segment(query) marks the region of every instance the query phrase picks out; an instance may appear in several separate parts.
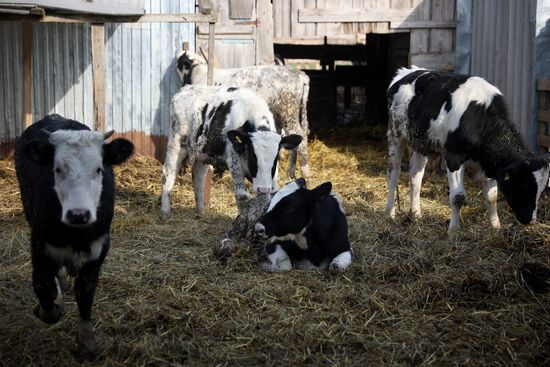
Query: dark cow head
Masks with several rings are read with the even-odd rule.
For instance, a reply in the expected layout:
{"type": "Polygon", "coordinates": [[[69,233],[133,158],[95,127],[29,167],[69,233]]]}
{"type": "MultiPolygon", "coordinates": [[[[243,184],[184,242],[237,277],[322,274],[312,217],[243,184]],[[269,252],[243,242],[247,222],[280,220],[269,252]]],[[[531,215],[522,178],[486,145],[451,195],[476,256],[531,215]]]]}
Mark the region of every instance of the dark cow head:
{"type": "Polygon", "coordinates": [[[267,211],[256,225],[255,228],[256,235],[267,241],[268,244],[276,241],[293,240],[299,244],[299,239],[295,238],[303,235],[307,226],[311,220],[316,203],[323,201],[329,196],[333,185],[328,181],[311,190],[306,189],[306,181],[302,178],[289,183],[275,194],[271,201],[267,211]]]}
{"type": "Polygon", "coordinates": [[[29,159],[38,164],[52,167],[54,174],[54,188],[62,208],[61,222],[71,226],[83,226],[93,224],[97,219],[97,212],[103,187],[104,167],[119,164],[128,159],[133,152],[134,147],[132,143],[125,139],[115,139],[108,144],[104,141],[112,135],[113,131],[107,133],[95,132],[87,130],[58,130],[52,133],[43,130],[49,137],[48,141],[38,139],[29,141],[24,147],[24,153],[29,159]]]}
{"type": "Polygon", "coordinates": [[[277,190],[278,169],[279,153],[281,149],[285,149],[290,150],[295,148],[301,143],[302,137],[298,135],[290,135],[282,137],[277,133],[268,129],[252,130],[251,124],[246,123],[238,129],[228,131],[227,136],[236,152],[241,160],[241,165],[246,175],[252,182],[254,192],[263,193],[268,193],[277,190]]]}
{"type": "MultiPolygon", "coordinates": [[[[203,74],[205,73],[205,70],[198,68],[201,70],[195,70],[196,67],[202,65],[206,66],[206,60],[202,57],[194,52],[188,51],[180,51],[177,56],[177,72],[181,79],[183,84],[191,84],[191,74],[199,72],[203,74]]],[[[200,75],[205,77],[207,75],[200,75]]]]}
{"type": "Polygon", "coordinates": [[[518,162],[513,163],[497,176],[498,185],[504,196],[514,213],[519,222],[523,224],[535,224],[539,198],[544,190],[548,185],[550,166],[548,157],[542,157],[540,158],[531,158],[518,162]]]}

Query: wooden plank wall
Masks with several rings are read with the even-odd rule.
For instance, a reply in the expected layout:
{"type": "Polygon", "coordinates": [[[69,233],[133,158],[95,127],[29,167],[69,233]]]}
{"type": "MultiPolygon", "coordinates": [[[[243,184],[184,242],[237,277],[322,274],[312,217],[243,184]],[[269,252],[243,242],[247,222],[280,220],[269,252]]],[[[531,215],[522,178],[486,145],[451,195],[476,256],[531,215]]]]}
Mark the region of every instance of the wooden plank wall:
{"type": "Polygon", "coordinates": [[[449,69],[454,67],[456,0],[273,0],[274,39],[276,43],[287,44],[322,44],[325,35],[329,43],[338,44],[347,44],[364,43],[366,33],[382,33],[411,32],[410,43],[411,63],[427,67],[449,69]],[[333,17],[337,19],[342,14],[354,14],[349,10],[358,10],[354,13],[369,14],[369,9],[375,18],[381,21],[361,22],[347,22],[329,23],[325,22],[309,23],[300,22],[299,13],[300,9],[334,9],[333,17]]]}
{"type": "Polygon", "coordinates": [[[537,82],[538,102],[538,129],[537,142],[541,153],[550,152],[550,80],[540,80],[537,82]]]}

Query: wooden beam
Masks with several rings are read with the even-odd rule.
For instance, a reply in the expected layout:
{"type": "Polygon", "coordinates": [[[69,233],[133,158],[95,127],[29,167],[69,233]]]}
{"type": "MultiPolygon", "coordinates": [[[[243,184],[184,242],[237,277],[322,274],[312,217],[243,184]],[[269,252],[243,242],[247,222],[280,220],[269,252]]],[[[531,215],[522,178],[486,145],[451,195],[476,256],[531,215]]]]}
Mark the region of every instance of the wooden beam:
{"type": "Polygon", "coordinates": [[[421,67],[432,69],[452,70],[454,68],[455,52],[449,52],[447,53],[433,53],[415,54],[411,54],[411,64],[421,67]]]}
{"type": "Polygon", "coordinates": [[[538,80],[537,83],[537,90],[542,91],[550,91],[550,80],[538,80]]]}
{"type": "Polygon", "coordinates": [[[538,112],[538,120],[541,121],[550,122],[550,111],[546,111],[540,110],[538,112]]]}
{"type": "Polygon", "coordinates": [[[550,136],[546,135],[538,135],[538,145],[542,147],[549,148],[550,146],[550,136]]]}
{"type": "Polygon", "coordinates": [[[403,21],[390,21],[390,28],[395,29],[437,29],[435,28],[451,29],[456,28],[456,21],[412,21],[407,20],[403,21]]]}
{"type": "MultiPolygon", "coordinates": [[[[252,35],[254,32],[254,26],[216,26],[216,35],[235,35],[239,34],[246,35],[252,35]]],[[[208,35],[209,33],[208,27],[205,25],[198,25],[198,34],[203,35],[208,35]]]]}
{"type": "Polygon", "coordinates": [[[100,131],[105,131],[105,71],[104,48],[105,37],[104,32],[104,24],[91,24],[91,31],[92,55],[93,94],[95,130],[100,131]]]}
{"type": "Polygon", "coordinates": [[[149,23],[153,22],[164,23],[205,23],[216,22],[217,18],[216,14],[184,13],[175,13],[173,14],[147,14],[140,16],[112,16],[88,14],[81,14],[75,15],[71,14],[39,16],[31,15],[26,16],[3,14],[0,15],[0,21],[20,22],[24,21],[44,23],[149,23]]]}
{"type": "Polygon", "coordinates": [[[256,56],[255,65],[274,65],[273,26],[273,13],[271,1],[267,0],[257,0],[256,3],[256,23],[257,21],[256,30],[256,53],[255,51],[256,56]]]}
{"type": "Polygon", "coordinates": [[[22,130],[24,130],[30,126],[32,122],[32,24],[27,22],[22,22],[22,51],[23,67],[22,71],[23,75],[23,102],[22,125],[22,130]]]}
{"type": "Polygon", "coordinates": [[[340,22],[344,23],[348,22],[386,22],[391,21],[404,20],[413,13],[414,8],[392,9],[355,9],[351,10],[335,9],[298,9],[298,23],[325,23],[340,22]]]}

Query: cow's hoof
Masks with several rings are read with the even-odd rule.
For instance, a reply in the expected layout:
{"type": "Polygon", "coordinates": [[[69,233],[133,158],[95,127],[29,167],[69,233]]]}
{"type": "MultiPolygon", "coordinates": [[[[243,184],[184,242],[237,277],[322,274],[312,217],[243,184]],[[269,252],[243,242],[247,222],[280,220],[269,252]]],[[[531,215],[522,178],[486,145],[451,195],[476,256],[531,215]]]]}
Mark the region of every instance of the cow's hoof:
{"type": "Polygon", "coordinates": [[[97,357],[97,348],[95,338],[93,331],[93,327],[91,321],[81,321],[78,328],[77,341],[77,347],[78,347],[76,356],[79,362],[90,361],[94,361],[97,357]]]}
{"type": "Polygon", "coordinates": [[[331,262],[329,266],[330,271],[331,270],[338,271],[342,271],[346,269],[351,265],[352,259],[352,254],[351,250],[342,253],[335,257],[331,262]]]}
{"type": "Polygon", "coordinates": [[[169,210],[163,209],[162,211],[161,209],[160,218],[164,221],[170,219],[171,215],[171,210],[169,210]]]}
{"type": "Polygon", "coordinates": [[[49,311],[44,309],[39,305],[35,306],[33,310],[34,315],[44,322],[48,324],[54,324],[58,322],[62,316],[64,309],[62,304],[54,304],[53,309],[49,311]]]}

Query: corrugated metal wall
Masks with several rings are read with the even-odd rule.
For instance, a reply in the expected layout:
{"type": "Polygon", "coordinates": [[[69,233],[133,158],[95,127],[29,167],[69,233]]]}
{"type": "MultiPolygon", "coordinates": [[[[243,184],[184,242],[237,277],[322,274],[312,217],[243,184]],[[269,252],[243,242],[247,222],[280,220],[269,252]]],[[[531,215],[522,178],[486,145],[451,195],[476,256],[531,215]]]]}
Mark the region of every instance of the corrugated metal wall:
{"type": "Polygon", "coordinates": [[[519,1],[515,0],[478,0],[473,2],[472,15],[472,37],[471,66],[470,73],[484,77],[496,85],[504,94],[508,103],[512,119],[518,126],[527,143],[533,147],[535,142],[536,126],[533,121],[534,75],[533,70],[536,0],[519,1]]]}
{"type": "MultiPolygon", "coordinates": [[[[163,158],[165,153],[165,136],[169,130],[169,110],[171,97],[181,87],[181,82],[176,72],[176,61],[175,56],[182,46],[182,42],[186,41],[190,43],[190,49],[194,50],[194,39],[195,25],[188,23],[142,23],[138,24],[110,24],[106,26],[105,34],[106,42],[105,54],[106,64],[106,129],[113,129],[118,133],[122,133],[133,141],[139,152],[163,158]]],[[[149,13],[187,13],[194,12],[195,4],[194,0],[175,0],[169,1],[147,0],[145,10],[149,13]]]]}
{"type": "Polygon", "coordinates": [[[0,155],[5,155],[11,150],[15,137],[20,134],[21,130],[22,108],[22,84],[21,71],[22,67],[21,34],[21,28],[19,24],[15,23],[0,23],[0,59],[0,155]]]}
{"type": "MultiPolygon", "coordinates": [[[[169,125],[169,105],[171,97],[180,87],[179,77],[175,71],[175,56],[184,41],[189,42],[193,51],[195,43],[195,25],[190,23],[142,23],[138,24],[106,24],[105,36],[106,106],[106,126],[136,141],[139,151],[163,158],[165,148],[163,136],[167,133],[169,125]]],[[[33,116],[34,122],[50,113],[56,113],[82,122],[91,127],[93,123],[93,92],[91,59],[90,26],[86,24],[33,24],[33,116]]],[[[5,156],[13,149],[13,141],[21,134],[22,87],[21,25],[16,23],[0,23],[0,155],[5,156]]],[[[189,13],[195,11],[195,0],[145,0],[146,13],[189,13]]]]}

